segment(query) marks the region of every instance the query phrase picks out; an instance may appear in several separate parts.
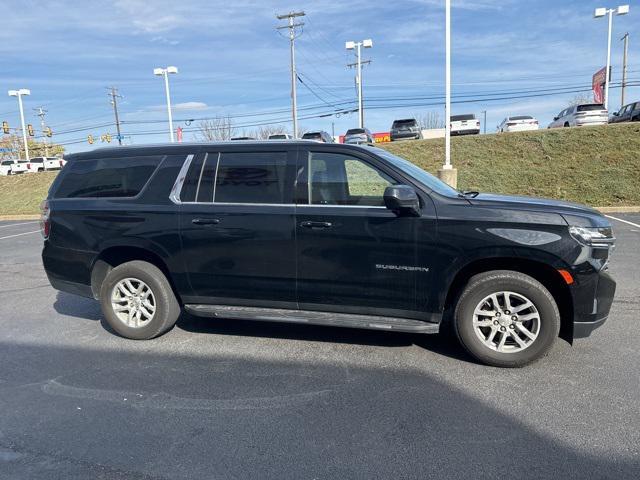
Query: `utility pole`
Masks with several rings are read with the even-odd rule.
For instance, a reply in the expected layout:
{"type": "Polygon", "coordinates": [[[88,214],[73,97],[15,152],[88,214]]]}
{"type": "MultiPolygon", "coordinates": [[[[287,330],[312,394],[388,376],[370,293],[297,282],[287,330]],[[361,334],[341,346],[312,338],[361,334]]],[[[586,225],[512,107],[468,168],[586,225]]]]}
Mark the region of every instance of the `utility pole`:
{"type": "Polygon", "coordinates": [[[486,134],[487,116],[487,111],[485,110],[482,111],[483,115],[483,134],[486,134]]]}
{"type": "Polygon", "coordinates": [[[296,28],[301,27],[305,24],[301,22],[295,23],[294,18],[305,16],[304,10],[299,12],[293,12],[276,16],[278,20],[288,19],[288,24],[278,27],[276,30],[289,29],[290,51],[291,88],[292,110],[293,132],[293,138],[298,138],[297,100],[296,85],[297,79],[297,75],[295,63],[295,48],[296,28]]]}
{"type": "Polygon", "coordinates": [[[43,140],[45,151],[45,157],[49,157],[48,148],[48,144],[45,133],[46,124],[44,119],[47,112],[47,110],[45,110],[41,107],[37,107],[35,110],[40,118],[41,132],[42,130],[43,136],[43,140]]]}
{"type": "Polygon", "coordinates": [[[122,96],[118,94],[117,88],[113,87],[107,87],[111,91],[107,94],[111,97],[111,103],[113,107],[114,111],[117,133],[118,141],[119,145],[122,145],[122,137],[120,127],[120,123],[118,114],[117,103],[117,98],[122,98],[122,96]]]}
{"type": "Polygon", "coordinates": [[[628,49],[628,45],[629,33],[627,32],[621,39],[621,41],[624,41],[623,58],[622,80],[621,93],[621,109],[625,104],[625,93],[627,78],[627,65],[628,49]]]}
{"type": "Polygon", "coordinates": [[[360,128],[364,128],[363,92],[362,71],[362,64],[371,64],[371,60],[361,61],[361,48],[363,45],[367,48],[371,48],[372,45],[371,40],[366,40],[362,42],[346,42],[347,49],[356,49],[356,62],[347,65],[349,68],[354,67],[356,68],[356,82],[358,97],[359,127],[360,128]]]}

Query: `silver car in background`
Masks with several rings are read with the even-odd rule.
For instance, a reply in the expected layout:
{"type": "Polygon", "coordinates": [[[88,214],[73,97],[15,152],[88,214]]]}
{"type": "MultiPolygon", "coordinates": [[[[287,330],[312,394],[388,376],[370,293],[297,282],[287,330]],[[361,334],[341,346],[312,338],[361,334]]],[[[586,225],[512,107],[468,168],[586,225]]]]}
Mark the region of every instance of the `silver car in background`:
{"type": "Polygon", "coordinates": [[[609,118],[607,109],[601,104],[590,103],[575,105],[567,108],[561,112],[554,118],[553,122],[549,124],[548,128],[578,127],[582,126],[599,125],[607,125],[609,118]]]}
{"type": "Polygon", "coordinates": [[[370,144],[374,143],[374,139],[369,129],[365,128],[355,128],[347,130],[344,139],[344,144],[370,144]]]}

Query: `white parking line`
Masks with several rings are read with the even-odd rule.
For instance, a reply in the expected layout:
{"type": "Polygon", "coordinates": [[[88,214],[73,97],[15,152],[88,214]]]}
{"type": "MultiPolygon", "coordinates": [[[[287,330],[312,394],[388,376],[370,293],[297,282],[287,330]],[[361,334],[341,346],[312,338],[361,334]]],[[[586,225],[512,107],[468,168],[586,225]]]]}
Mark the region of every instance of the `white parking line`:
{"type": "Polygon", "coordinates": [[[620,222],[622,222],[638,228],[640,228],[640,225],[626,220],[615,217],[608,215],[604,215],[608,218],[616,220],[620,222]]]}
{"type": "Polygon", "coordinates": [[[0,240],[2,240],[16,237],[40,232],[40,230],[37,230],[35,231],[28,232],[1,237],[0,236],[0,240]]]}
{"type": "Polygon", "coordinates": [[[0,225],[0,229],[3,228],[11,227],[16,226],[30,224],[35,223],[39,223],[36,221],[32,221],[28,222],[18,223],[6,225],[0,225]]]}

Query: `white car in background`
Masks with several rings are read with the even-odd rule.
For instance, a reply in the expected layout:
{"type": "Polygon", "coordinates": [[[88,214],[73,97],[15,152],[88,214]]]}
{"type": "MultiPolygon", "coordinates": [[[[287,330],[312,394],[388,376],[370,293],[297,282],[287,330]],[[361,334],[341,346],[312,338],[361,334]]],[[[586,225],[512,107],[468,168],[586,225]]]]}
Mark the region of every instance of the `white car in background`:
{"type": "Polygon", "coordinates": [[[501,133],[505,132],[526,131],[539,130],[539,124],[538,120],[531,116],[523,115],[521,116],[514,116],[506,117],[497,128],[497,131],[501,133]]]}
{"type": "Polygon", "coordinates": [[[27,164],[27,172],[34,173],[43,171],[60,170],[64,166],[64,162],[61,158],[55,157],[33,157],[27,164]]]}
{"type": "Polygon", "coordinates": [[[27,170],[27,162],[23,160],[9,159],[11,160],[3,160],[0,164],[0,175],[6,176],[7,175],[13,175],[26,172],[27,170]]]}
{"type": "Polygon", "coordinates": [[[452,115],[450,121],[451,135],[480,134],[480,121],[476,118],[474,114],[462,114],[460,115],[452,115]]]}
{"type": "Polygon", "coordinates": [[[609,118],[607,109],[601,104],[596,104],[590,103],[588,104],[581,104],[572,106],[567,108],[561,112],[554,118],[553,122],[549,124],[548,128],[578,127],[582,126],[597,125],[607,125],[609,118]]]}

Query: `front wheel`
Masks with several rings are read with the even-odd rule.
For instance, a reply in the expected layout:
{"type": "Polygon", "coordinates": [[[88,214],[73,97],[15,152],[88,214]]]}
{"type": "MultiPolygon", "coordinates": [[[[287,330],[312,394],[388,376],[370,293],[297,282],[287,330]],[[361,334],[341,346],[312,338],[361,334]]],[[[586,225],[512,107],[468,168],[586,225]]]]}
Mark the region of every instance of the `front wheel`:
{"type": "Polygon", "coordinates": [[[485,364],[501,367],[520,367],[530,363],[546,355],[558,336],[560,327],[560,314],[554,298],[542,284],[530,276],[514,271],[498,270],[479,274],[472,277],[462,293],[455,310],[454,325],[457,336],[463,347],[474,357],[485,364]]]}
{"type": "Polygon", "coordinates": [[[154,265],[147,262],[137,260],[124,263],[111,270],[106,277],[101,287],[100,294],[100,301],[103,312],[109,325],[119,334],[127,338],[140,340],[153,338],[162,334],[173,327],[180,314],[180,306],[167,279],[162,271],[154,265]]]}

